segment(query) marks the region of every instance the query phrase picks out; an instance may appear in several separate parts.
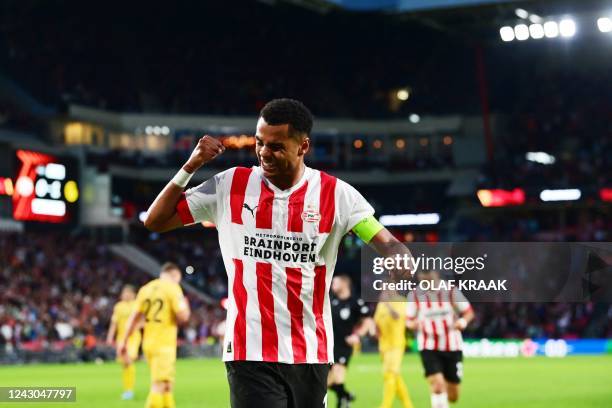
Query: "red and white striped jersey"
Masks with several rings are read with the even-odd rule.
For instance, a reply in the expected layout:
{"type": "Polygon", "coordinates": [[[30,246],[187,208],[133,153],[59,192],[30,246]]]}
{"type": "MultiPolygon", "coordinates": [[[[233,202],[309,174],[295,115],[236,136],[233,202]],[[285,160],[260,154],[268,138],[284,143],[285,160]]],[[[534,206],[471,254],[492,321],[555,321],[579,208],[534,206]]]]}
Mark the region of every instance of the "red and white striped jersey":
{"type": "Polygon", "coordinates": [[[187,190],[176,208],[184,224],[208,220],[217,226],[222,255],[228,276],[228,310],[223,352],[223,361],[243,360],[292,363],[333,363],[333,334],[329,291],[339,245],[344,235],[363,219],[373,215],[374,210],[353,186],[323,172],[306,167],[303,175],[299,182],[289,189],[281,191],[264,177],[260,167],[249,168],[237,167],[218,174],[195,188],[187,190]]]}
{"type": "Polygon", "coordinates": [[[407,319],[417,319],[417,341],[419,350],[456,351],[462,350],[463,345],[461,331],[454,328],[454,324],[458,316],[468,311],[471,307],[470,303],[458,289],[454,288],[450,290],[444,290],[428,291],[416,290],[409,293],[407,307],[407,319]]]}

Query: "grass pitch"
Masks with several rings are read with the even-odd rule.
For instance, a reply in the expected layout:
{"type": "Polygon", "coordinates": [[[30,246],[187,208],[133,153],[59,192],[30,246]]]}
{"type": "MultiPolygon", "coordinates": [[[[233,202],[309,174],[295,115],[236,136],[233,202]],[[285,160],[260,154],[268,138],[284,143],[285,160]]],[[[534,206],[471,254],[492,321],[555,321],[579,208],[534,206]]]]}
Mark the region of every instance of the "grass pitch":
{"type": "MultiPolygon", "coordinates": [[[[510,359],[465,359],[465,377],[460,400],[454,407],[461,408],[531,408],[550,407],[561,408],[612,407],[612,356],[584,356],[556,359],[543,357],[510,359]]],[[[39,407],[128,408],[143,407],[149,383],[146,364],[140,361],[137,365],[137,379],[136,400],[127,402],[120,401],[121,386],[120,367],[116,363],[92,364],[9,366],[0,367],[0,386],[75,386],[77,390],[77,403],[0,403],[2,407],[39,407]]],[[[228,388],[223,364],[220,360],[206,359],[202,360],[179,360],[177,367],[176,401],[179,408],[229,408],[228,388]]],[[[374,408],[379,406],[382,394],[382,376],[378,354],[358,355],[352,360],[347,381],[347,388],[358,395],[353,407],[374,408]]],[[[420,363],[416,355],[406,355],[403,366],[403,373],[416,408],[429,408],[428,390],[424,379],[420,363]]],[[[330,392],[329,408],[335,407],[335,400],[330,392]]]]}

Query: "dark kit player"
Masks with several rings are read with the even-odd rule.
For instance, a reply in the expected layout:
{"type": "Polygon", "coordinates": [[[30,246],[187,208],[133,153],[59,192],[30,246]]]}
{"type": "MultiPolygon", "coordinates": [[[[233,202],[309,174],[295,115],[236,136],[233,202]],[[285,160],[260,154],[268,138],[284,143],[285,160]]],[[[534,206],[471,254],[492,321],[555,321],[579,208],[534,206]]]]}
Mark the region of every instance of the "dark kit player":
{"type": "Polygon", "coordinates": [[[346,373],[354,347],[360,342],[360,337],[374,329],[373,321],[369,316],[370,310],[363,300],[352,293],[351,280],[347,275],[338,275],[333,278],[331,288],[333,295],[331,302],[334,337],[334,363],[330,371],[328,379],[328,387],[337,394],[338,408],[348,408],[355,397],[345,389],[345,381],[346,373]]]}
{"type": "Polygon", "coordinates": [[[223,143],[209,136],[201,138],[189,159],[158,196],[148,210],[144,225],[151,230],[161,232],[204,221],[216,224],[221,252],[228,276],[228,309],[222,359],[226,362],[232,407],[322,407],[326,405],[329,364],[333,362],[333,332],[329,292],[339,246],[344,235],[352,230],[384,256],[391,256],[390,249],[402,245],[373,216],[374,210],[356,189],[341,180],[305,165],[304,158],[309,150],[313,119],[309,110],[299,101],[278,98],[265,105],[257,122],[255,152],[260,165],[251,168],[237,167],[220,172],[196,187],[183,191],[193,174],[224,151],[223,143]]]}

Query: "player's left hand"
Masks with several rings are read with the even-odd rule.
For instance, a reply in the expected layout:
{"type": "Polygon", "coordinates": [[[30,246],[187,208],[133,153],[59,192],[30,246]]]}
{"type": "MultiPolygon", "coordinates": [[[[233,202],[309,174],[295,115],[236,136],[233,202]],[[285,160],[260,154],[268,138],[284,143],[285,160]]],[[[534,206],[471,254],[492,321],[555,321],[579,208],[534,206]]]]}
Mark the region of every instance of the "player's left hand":
{"type": "Polygon", "coordinates": [[[360,343],[360,339],[358,335],[354,334],[352,334],[346,337],[345,336],[345,341],[348,345],[352,346],[356,345],[360,343]]]}
{"type": "Polygon", "coordinates": [[[118,352],[119,356],[126,356],[127,354],[127,344],[125,343],[121,343],[118,347],[118,352]]]}
{"type": "Polygon", "coordinates": [[[132,361],[130,357],[126,351],[125,353],[121,354],[121,358],[123,362],[125,365],[129,365],[132,364],[132,361]]]}

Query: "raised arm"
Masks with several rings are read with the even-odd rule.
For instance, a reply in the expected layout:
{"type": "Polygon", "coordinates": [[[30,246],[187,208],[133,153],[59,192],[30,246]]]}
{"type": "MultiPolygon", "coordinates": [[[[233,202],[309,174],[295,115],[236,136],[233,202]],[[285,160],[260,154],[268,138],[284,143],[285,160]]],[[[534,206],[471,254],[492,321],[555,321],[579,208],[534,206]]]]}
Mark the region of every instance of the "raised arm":
{"type": "Polygon", "coordinates": [[[225,148],[222,143],[218,140],[209,136],[204,136],[198,142],[190,157],[171,181],[162,190],[148,209],[144,224],[147,229],[156,232],[165,232],[183,226],[183,223],[176,210],[177,205],[186,185],[191,177],[198,169],[224,152],[225,148]]]}

